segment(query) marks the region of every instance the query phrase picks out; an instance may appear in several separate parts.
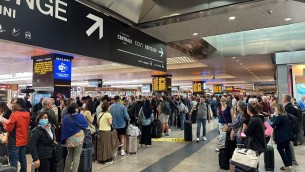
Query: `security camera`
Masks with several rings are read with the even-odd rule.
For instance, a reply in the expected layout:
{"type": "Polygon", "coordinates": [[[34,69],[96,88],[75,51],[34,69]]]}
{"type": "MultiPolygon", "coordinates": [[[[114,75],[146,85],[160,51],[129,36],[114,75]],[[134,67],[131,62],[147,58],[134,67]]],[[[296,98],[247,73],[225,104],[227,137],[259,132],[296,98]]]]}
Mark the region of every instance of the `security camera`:
{"type": "Polygon", "coordinates": [[[268,14],[272,14],[273,12],[274,11],[270,10],[269,9],[268,14]]]}

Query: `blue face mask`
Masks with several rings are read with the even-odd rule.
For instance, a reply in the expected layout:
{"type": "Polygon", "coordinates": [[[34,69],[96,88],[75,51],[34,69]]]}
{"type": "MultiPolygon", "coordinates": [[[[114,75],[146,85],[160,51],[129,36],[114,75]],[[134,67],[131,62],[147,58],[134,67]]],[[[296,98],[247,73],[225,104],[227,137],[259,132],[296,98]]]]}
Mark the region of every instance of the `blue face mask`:
{"type": "Polygon", "coordinates": [[[49,123],[48,119],[40,119],[39,121],[39,125],[44,126],[45,126],[49,123]]]}

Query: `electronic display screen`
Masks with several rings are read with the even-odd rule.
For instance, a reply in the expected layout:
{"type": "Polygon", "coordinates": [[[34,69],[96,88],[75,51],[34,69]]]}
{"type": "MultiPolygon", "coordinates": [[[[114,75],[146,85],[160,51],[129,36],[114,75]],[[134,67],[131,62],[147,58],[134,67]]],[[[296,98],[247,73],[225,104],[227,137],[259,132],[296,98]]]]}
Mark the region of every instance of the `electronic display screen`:
{"type": "Polygon", "coordinates": [[[55,60],[54,63],[54,77],[55,79],[66,80],[71,80],[71,67],[72,67],[70,59],[64,59],[60,60],[55,60]]]}

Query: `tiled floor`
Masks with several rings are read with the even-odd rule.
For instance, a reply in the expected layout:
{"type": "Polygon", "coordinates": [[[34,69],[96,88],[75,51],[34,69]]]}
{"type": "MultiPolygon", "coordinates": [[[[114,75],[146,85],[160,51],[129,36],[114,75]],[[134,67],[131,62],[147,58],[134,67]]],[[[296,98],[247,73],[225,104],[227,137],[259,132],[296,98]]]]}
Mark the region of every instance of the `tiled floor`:
{"type": "MultiPolygon", "coordinates": [[[[205,144],[202,140],[198,143],[192,142],[153,142],[152,148],[140,148],[137,154],[133,154],[122,157],[118,155],[113,164],[105,165],[95,162],[93,164],[93,172],[112,171],[125,172],[130,171],[135,172],[140,171],[151,172],[149,171],[158,172],[168,171],[177,172],[182,172],[186,171],[193,172],[220,172],[225,171],[218,168],[218,154],[215,150],[217,130],[215,130],[218,122],[214,121],[207,126],[209,140],[205,144]]],[[[305,172],[305,146],[295,147],[296,156],[299,163],[299,166],[293,166],[294,170],[300,172],[305,172]]],[[[283,164],[277,150],[275,148],[275,165],[276,163],[275,172],[280,171],[279,169],[283,164]]],[[[183,138],[183,131],[178,131],[177,129],[173,128],[169,137],[178,138],[183,138]]],[[[260,171],[264,172],[264,164],[263,155],[260,156],[260,171]]],[[[193,125],[193,139],[195,139],[196,131],[196,125],[193,125]]],[[[29,172],[30,170],[31,163],[29,163],[29,172]]],[[[27,162],[31,162],[30,157],[27,162]]]]}

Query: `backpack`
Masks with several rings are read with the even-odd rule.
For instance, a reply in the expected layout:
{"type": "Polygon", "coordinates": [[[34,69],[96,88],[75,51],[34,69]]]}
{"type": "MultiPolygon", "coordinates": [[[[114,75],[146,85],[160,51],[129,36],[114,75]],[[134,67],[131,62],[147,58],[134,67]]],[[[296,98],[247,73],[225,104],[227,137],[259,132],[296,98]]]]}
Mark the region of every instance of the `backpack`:
{"type": "Polygon", "coordinates": [[[168,101],[164,101],[162,104],[162,113],[163,111],[166,115],[170,115],[170,106],[168,101]]]}
{"type": "Polygon", "coordinates": [[[288,113],[288,117],[291,128],[292,134],[293,134],[291,139],[293,142],[296,138],[297,140],[297,135],[300,133],[301,129],[301,128],[298,118],[296,116],[289,114],[288,113]]]}

